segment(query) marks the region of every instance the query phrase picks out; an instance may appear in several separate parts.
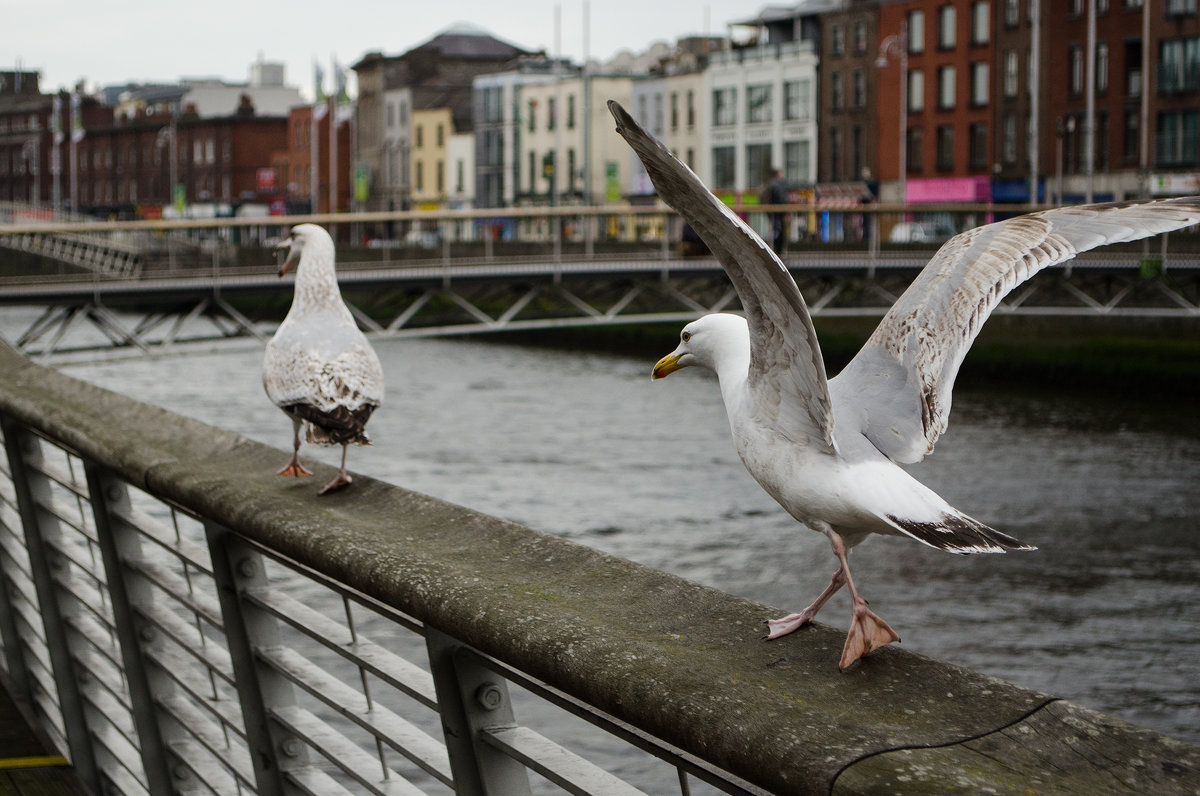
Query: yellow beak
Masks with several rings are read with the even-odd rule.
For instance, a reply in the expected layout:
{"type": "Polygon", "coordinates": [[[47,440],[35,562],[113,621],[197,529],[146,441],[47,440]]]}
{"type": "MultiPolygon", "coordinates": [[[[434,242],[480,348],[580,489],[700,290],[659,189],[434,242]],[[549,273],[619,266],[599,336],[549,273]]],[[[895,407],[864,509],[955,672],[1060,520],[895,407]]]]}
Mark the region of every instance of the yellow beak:
{"type": "Polygon", "coordinates": [[[678,370],[687,366],[679,364],[682,356],[674,352],[659,360],[654,367],[652,374],[652,380],[661,379],[678,370]]]}

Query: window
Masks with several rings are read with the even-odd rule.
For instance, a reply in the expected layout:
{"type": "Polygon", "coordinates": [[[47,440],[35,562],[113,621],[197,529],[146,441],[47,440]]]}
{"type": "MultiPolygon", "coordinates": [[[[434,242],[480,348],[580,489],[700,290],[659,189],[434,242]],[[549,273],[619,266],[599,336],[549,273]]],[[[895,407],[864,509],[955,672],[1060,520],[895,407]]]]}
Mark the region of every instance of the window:
{"type": "Polygon", "coordinates": [[[745,149],[747,176],[746,182],[750,185],[764,185],[770,182],[772,165],[771,144],[748,144],[745,149]]]}
{"type": "Polygon", "coordinates": [[[1005,26],[1014,27],[1019,24],[1019,0],[1004,0],[1004,16],[1005,26]]]}
{"type": "Polygon", "coordinates": [[[423,183],[423,171],[424,162],[419,160],[416,162],[415,179],[415,190],[419,192],[423,191],[424,186],[423,183]]]}
{"type": "Polygon", "coordinates": [[[528,156],[528,180],[529,192],[531,193],[535,191],[536,180],[537,176],[537,162],[536,155],[533,151],[529,151],[528,156]]]}
{"type": "Polygon", "coordinates": [[[919,127],[906,129],[906,171],[909,173],[919,172],[923,170],[923,130],[919,127]]]}
{"type": "Polygon", "coordinates": [[[568,96],[567,119],[567,129],[575,129],[576,121],[576,97],[573,93],[568,96]]]}
{"type": "Polygon", "coordinates": [[[990,35],[989,27],[990,15],[989,2],[974,2],[971,7],[971,45],[983,45],[988,43],[990,35]]]}
{"type": "Polygon", "coordinates": [[[439,194],[444,194],[445,190],[445,166],[444,161],[439,159],[436,164],[436,192],[439,194]]]}
{"type": "MultiPolygon", "coordinates": [[[[555,97],[548,98],[547,131],[552,131],[556,128],[557,120],[557,102],[555,97]]],[[[644,112],[641,116],[641,122],[646,123],[644,112]]],[[[644,111],[644,97],[641,98],[643,106],[644,111]]]]}
{"type": "Polygon", "coordinates": [[[908,48],[910,53],[918,54],[924,52],[925,47],[924,38],[924,11],[912,11],[908,13],[907,22],[907,26],[908,48]]]}
{"type": "Polygon", "coordinates": [[[972,170],[985,170],[988,164],[987,141],[987,124],[976,123],[969,126],[969,165],[972,170]]]}
{"type": "Polygon", "coordinates": [[[956,45],[956,8],[952,6],[943,6],[938,11],[938,46],[942,49],[953,49],[956,45]]]}
{"type": "Polygon", "coordinates": [[[1021,85],[1020,64],[1021,62],[1016,50],[1004,50],[1004,96],[1009,97],[1013,97],[1017,96],[1017,88],[1021,85]]]}
{"type": "Polygon", "coordinates": [[[833,25],[831,28],[831,55],[839,56],[845,53],[845,33],[844,28],[840,25],[833,25]]]}
{"type": "Polygon", "coordinates": [[[1097,94],[1107,93],[1108,85],[1109,59],[1108,54],[1108,47],[1106,42],[1098,42],[1096,46],[1095,67],[1095,89],[1097,94]]]}
{"type": "Polygon", "coordinates": [[[1082,93],[1083,89],[1083,74],[1084,68],[1083,63],[1082,48],[1078,45],[1071,45],[1069,49],[1069,92],[1073,95],[1078,95],[1082,93]]]}
{"type": "Polygon", "coordinates": [[[853,74],[853,107],[856,109],[861,109],[865,107],[866,103],[866,96],[865,73],[860,69],[856,69],[853,74]]]}
{"type": "Polygon", "coordinates": [[[863,165],[863,131],[861,127],[856,125],[852,129],[852,136],[851,155],[852,161],[850,175],[853,179],[862,175],[863,165]]]}
{"type": "Polygon", "coordinates": [[[1165,0],[1165,15],[1170,16],[1192,14],[1196,13],[1197,9],[1197,0],[1165,0]]]}
{"type": "Polygon", "coordinates": [[[694,93],[692,89],[687,92],[687,126],[689,130],[695,127],[695,110],[694,93]]]}
{"type": "Polygon", "coordinates": [[[772,121],[771,106],[771,93],[772,86],[768,84],[748,85],[746,94],[747,98],[747,123],[763,123],[772,121]]]}
{"type": "Polygon", "coordinates": [[[1160,44],[1159,87],[1160,93],[1175,93],[1200,89],[1200,38],[1164,40],[1160,44]]]}
{"type": "Polygon", "coordinates": [[[1016,127],[1017,120],[1014,114],[1009,113],[1004,116],[1002,132],[1002,158],[1005,164],[1015,164],[1017,156],[1016,127]]]}
{"type": "Polygon", "coordinates": [[[670,96],[670,128],[673,133],[679,129],[679,113],[678,92],[672,92],[670,96]]]}
{"type": "Polygon", "coordinates": [[[840,111],[844,103],[844,92],[842,74],[841,72],[834,72],[831,74],[830,95],[830,106],[832,111],[840,111]]]}
{"type": "Polygon", "coordinates": [[[1102,172],[1108,170],[1109,162],[1109,124],[1107,111],[1101,110],[1096,113],[1096,130],[1094,147],[1095,163],[1095,169],[1102,172]]]}
{"type": "Polygon", "coordinates": [[[734,147],[715,147],[713,151],[713,188],[718,189],[731,189],[735,187],[735,167],[736,156],[734,147]]]}
{"type": "Polygon", "coordinates": [[[989,84],[988,80],[989,66],[987,62],[976,62],[971,65],[971,106],[976,107],[982,107],[988,105],[989,95],[989,84]]]}
{"type": "Polygon", "coordinates": [[[736,110],[736,88],[732,87],[713,90],[713,126],[726,126],[736,124],[737,117],[736,110]]]}
{"type": "Polygon", "coordinates": [[[423,125],[416,125],[414,130],[415,140],[414,146],[417,150],[423,148],[423,125]]]}
{"type": "Polygon", "coordinates": [[[937,127],[937,150],[936,154],[938,170],[954,170],[954,127],[947,125],[937,127]]]}
{"type": "Polygon", "coordinates": [[[944,66],[938,68],[938,109],[950,109],[954,108],[955,104],[956,75],[954,66],[944,66]]]}
{"type": "Polygon", "coordinates": [[[1197,162],[1197,142],[1200,137],[1200,111],[1189,111],[1162,113],[1158,114],[1158,133],[1156,145],[1156,166],[1192,165],[1197,162]]]}
{"type": "Polygon", "coordinates": [[[528,125],[528,130],[533,133],[536,129],[536,118],[537,100],[530,100],[528,104],[528,117],[527,121],[528,125]]]}
{"type": "Polygon", "coordinates": [[[909,70],[908,79],[907,103],[909,112],[921,112],[924,108],[924,78],[923,71],[918,69],[909,70]]]}
{"type": "Polygon", "coordinates": [[[861,22],[857,22],[854,28],[854,52],[861,55],[867,51],[867,36],[866,25],[861,22]]]}
{"type": "Polygon", "coordinates": [[[1139,160],[1140,148],[1140,112],[1133,110],[1126,110],[1124,116],[1124,127],[1123,156],[1126,161],[1135,162],[1139,160]]]}
{"type": "Polygon", "coordinates": [[[842,132],[840,128],[835,127],[830,129],[830,176],[833,181],[839,181],[843,179],[842,168],[842,132]]]}
{"type": "Polygon", "coordinates": [[[438,148],[442,148],[444,145],[444,127],[440,122],[436,128],[436,144],[438,148]]]}
{"type": "Polygon", "coordinates": [[[784,165],[785,179],[790,183],[810,183],[810,141],[804,141],[784,142],[784,165]]]}
{"type": "Polygon", "coordinates": [[[784,100],[784,119],[790,121],[810,119],[811,113],[811,81],[805,80],[788,81],[783,84],[784,100]]]}

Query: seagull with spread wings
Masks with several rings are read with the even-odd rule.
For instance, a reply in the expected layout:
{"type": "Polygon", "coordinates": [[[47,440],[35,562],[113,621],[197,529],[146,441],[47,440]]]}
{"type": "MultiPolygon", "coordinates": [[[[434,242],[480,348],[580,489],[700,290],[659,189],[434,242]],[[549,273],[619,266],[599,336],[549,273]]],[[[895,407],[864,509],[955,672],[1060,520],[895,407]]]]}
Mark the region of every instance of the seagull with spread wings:
{"type": "Polygon", "coordinates": [[[953,554],[993,553],[1035,549],[960,512],[901,467],[927,456],[947,425],[955,374],[984,322],[1005,295],[1039,271],[1095,247],[1142,238],[1200,222],[1200,197],[1058,208],[1009,219],[964,232],[948,240],[888,312],[864,346],[839,375],[828,380],[808,308],[792,276],[771,249],[662,144],[643,130],[619,103],[608,102],[618,130],[641,159],[660,197],[693,227],[721,263],[738,293],[745,316],[721,313],[704,316],[683,328],[678,347],[654,366],[654,380],[694,364],[717,374],[736,450],[751,475],[793,518],[827,537],[839,564],[828,587],[804,611],[768,621],[768,639],[780,638],[812,621],[826,601],[845,585],[853,602],[852,621],[839,664],[842,669],[874,650],[899,639],[890,626],[867,607],[850,574],[846,552],[873,533],[905,537],[953,554]]]}

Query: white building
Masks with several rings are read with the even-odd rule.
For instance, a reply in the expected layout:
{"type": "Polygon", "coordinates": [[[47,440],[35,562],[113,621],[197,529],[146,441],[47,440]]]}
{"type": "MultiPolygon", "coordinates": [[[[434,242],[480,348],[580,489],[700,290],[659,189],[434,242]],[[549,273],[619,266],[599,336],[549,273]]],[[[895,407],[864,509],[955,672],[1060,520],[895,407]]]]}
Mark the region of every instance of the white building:
{"type": "Polygon", "coordinates": [[[772,167],[783,169],[788,184],[810,184],[816,181],[818,131],[816,123],[817,56],[812,41],[798,40],[761,46],[728,50],[712,55],[704,77],[709,117],[699,125],[708,134],[704,147],[708,160],[699,174],[716,193],[754,193],[769,180],[772,167]]]}

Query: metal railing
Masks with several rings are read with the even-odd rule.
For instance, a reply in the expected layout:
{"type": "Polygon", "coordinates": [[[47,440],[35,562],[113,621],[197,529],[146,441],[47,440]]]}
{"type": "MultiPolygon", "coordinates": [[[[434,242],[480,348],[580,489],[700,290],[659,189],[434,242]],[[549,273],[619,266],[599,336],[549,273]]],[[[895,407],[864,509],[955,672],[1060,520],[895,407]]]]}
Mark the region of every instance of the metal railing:
{"type": "Polygon", "coordinates": [[[307,485],[273,475],[286,453],[38,367],[0,344],[0,428],[7,457],[0,469],[0,633],[5,673],[82,779],[96,794],[514,794],[755,793],[867,793],[896,773],[920,771],[933,791],[951,783],[1036,781],[1048,771],[1076,786],[1087,777],[1073,760],[1105,759],[1105,779],[1160,793],[1188,792],[1200,782],[1200,750],[1033,692],[893,649],[880,650],[851,675],[835,670],[841,633],[816,625],[785,644],[761,644],[761,619],[773,610],[603,553],[360,476],[346,492],[319,499],[307,485]],[[1038,756],[1021,750],[1026,725],[1040,735],[1038,756]],[[921,762],[922,748],[937,756],[931,767],[921,762]]]}

